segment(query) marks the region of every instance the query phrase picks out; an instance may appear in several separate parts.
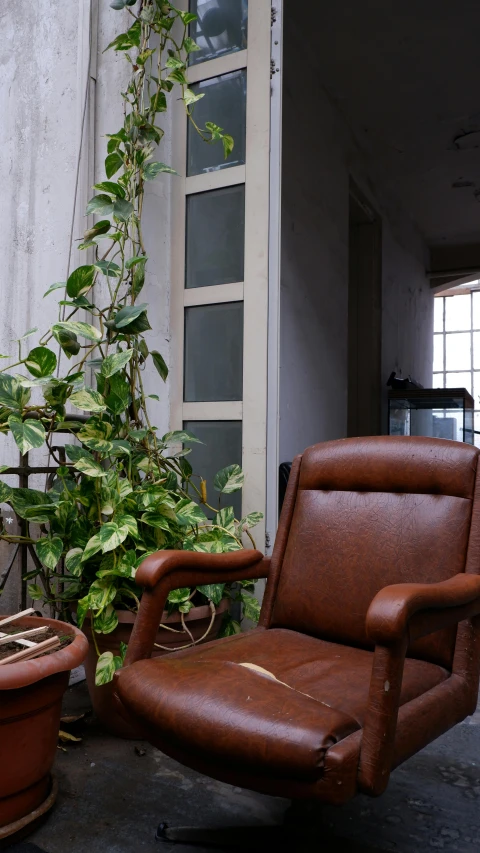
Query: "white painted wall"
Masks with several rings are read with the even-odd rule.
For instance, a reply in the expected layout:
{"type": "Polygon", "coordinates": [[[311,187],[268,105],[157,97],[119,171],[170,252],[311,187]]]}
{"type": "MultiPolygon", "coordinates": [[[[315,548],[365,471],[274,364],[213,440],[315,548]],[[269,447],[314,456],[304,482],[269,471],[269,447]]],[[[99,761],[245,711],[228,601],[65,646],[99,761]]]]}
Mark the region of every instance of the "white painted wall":
{"type": "MultiPolygon", "coordinates": [[[[0,172],[2,184],[2,202],[0,206],[0,290],[1,296],[0,353],[14,355],[17,350],[12,340],[36,325],[42,331],[56,319],[57,313],[54,297],[41,298],[50,283],[65,279],[73,205],[78,144],[77,115],[81,96],[77,79],[79,18],[82,3],[77,0],[18,0],[14,4],[4,0],[0,4],[2,35],[0,47],[1,82],[0,89],[0,172]]],[[[0,605],[3,612],[19,604],[19,571],[11,577],[0,605]]],[[[16,464],[18,457],[17,450],[11,441],[0,436],[0,464],[16,464]]],[[[0,545],[0,567],[4,567],[11,546],[0,545]]],[[[39,343],[37,334],[27,341],[30,346],[39,343]]]]}
{"type": "MultiPolygon", "coordinates": [[[[102,181],[106,141],[103,134],[119,130],[123,105],[119,94],[127,66],[124,58],[103,50],[116,34],[129,26],[129,13],[114,11],[104,0],[15,0],[0,0],[0,17],[3,35],[0,45],[1,82],[0,87],[0,173],[2,184],[2,202],[0,206],[0,293],[1,297],[0,354],[15,354],[17,350],[12,340],[37,325],[40,332],[27,341],[29,348],[37,344],[40,335],[57,317],[56,294],[42,299],[49,284],[67,278],[72,215],[74,219],[73,239],[80,238],[86,226],[84,211],[86,201],[91,197],[93,179],[102,181]],[[76,177],[83,122],[83,134],[76,212],[74,208],[76,177]],[[90,97],[83,121],[86,86],[90,97]],[[90,33],[91,3],[93,27],[90,33]]],[[[150,316],[154,331],[149,334],[149,347],[160,351],[169,363],[169,234],[170,182],[168,176],[151,184],[147,192],[145,238],[150,260],[143,300],[151,304],[150,316]]],[[[169,427],[168,387],[154,371],[146,370],[145,380],[149,392],[159,394],[161,403],[152,402],[152,420],[163,434],[169,427]]],[[[0,613],[17,608],[20,592],[19,573],[17,569],[0,601],[0,613]]],[[[18,458],[16,447],[0,435],[0,464],[15,464],[18,458]]],[[[171,135],[168,127],[160,158],[168,163],[171,146],[171,135]]],[[[70,269],[86,261],[85,254],[76,251],[74,242],[70,269]]],[[[0,545],[0,573],[8,558],[9,545],[0,545]]],[[[43,481],[32,484],[42,488],[43,481]]],[[[40,459],[32,454],[37,465],[40,459]]]]}
{"type": "Polygon", "coordinates": [[[359,185],[383,221],[383,244],[382,381],[384,397],[383,429],[386,433],[386,381],[391,370],[403,371],[404,377],[410,373],[425,385],[431,384],[433,315],[432,298],[425,275],[425,248],[420,234],[397,204],[376,188],[370,174],[370,165],[358,148],[342,116],[323,90],[316,69],[316,54],[305,50],[305,42],[293,15],[284,21],[282,228],[280,334],[280,461],[289,461],[311,443],[344,437],[347,429],[348,279],[348,247],[349,175],[359,185]]]}

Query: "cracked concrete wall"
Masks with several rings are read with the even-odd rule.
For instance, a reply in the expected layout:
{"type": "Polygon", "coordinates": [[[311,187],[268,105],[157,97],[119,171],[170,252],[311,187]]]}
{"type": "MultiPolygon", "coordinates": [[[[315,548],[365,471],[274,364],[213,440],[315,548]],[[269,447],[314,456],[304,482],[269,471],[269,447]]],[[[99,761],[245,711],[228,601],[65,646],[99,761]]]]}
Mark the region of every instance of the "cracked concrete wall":
{"type": "MultiPolygon", "coordinates": [[[[93,28],[89,39],[90,0],[0,0],[0,25],[3,31],[0,46],[0,173],[2,182],[0,214],[0,291],[1,297],[0,354],[15,356],[18,350],[14,340],[36,325],[40,330],[24,343],[24,351],[38,344],[39,337],[57,317],[56,294],[42,298],[51,283],[66,280],[73,217],[73,241],[80,237],[85,227],[84,206],[92,194],[93,174],[97,181],[104,179],[103,164],[106,146],[105,133],[118,131],[122,113],[121,89],[127,67],[125,60],[111,51],[102,53],[109,42],[129,25],[128,12],[115,12],[105,0],[91,0],[93,28]],[[81,161],[78,165],[86,86],[90,97],[85,114],[81,161]],[[80,169],[76,212],[74,208],[77,165],[80,169]],[[90,42],[93,60],[89,69],[90,42]]],[[[155,331],[149,333],[149,348],[159,350],[169,364],[169,240],[170,182],[168,176],[149,185],[145,206],[145,239],[150,260],[143,300],[150,303],[151,324],[155,331]]],[[[167,431],[169,418],[168,389],[154,370],[146,370],[145,380],[148,392],[160,395],[160,403],[152,402],[152,421],[162,433],[167,431]]],[[[20,576],[18,565],[12,572],[0,603],[0,613],[19,607],[20,576]]],[[[0,464],[15,464],[19,456],[14,443],[0,435],[0,464]]],[[[171,146],[168,125],[160,159],[168,162],[171,146]]],[[[86,261],[85,255],[76,250],[74,241],[70,269],[86,261]]],[[[10,546],[0,544],[0,577],[10,552],[10,546]]],[[[34,464],[40,464],[40,454],[32,454],[34,464]]],[[[42,480],[30,484],[42,488],[42,480]]],[[[16,486],[17,478],[8,478],[16,486]]]]}

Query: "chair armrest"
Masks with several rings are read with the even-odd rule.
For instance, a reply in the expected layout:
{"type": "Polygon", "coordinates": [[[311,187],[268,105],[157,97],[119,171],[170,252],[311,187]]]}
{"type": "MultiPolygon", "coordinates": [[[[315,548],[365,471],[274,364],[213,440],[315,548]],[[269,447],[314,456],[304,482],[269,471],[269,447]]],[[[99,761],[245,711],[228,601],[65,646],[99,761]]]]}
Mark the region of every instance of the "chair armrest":
{"type": "Polygon", "coordinates": [[[407,634],[410,641],[450,626],[480,613],[480,576],[460,573],[442,582],[431,584],[398,584],[385,587],[374,598],[367,613],[366,622],[367,636],[377,644],[390,645],[399,642],[407,634]]]}
{"type": "Polygon", "coordinates": [[[266,566],[262,565],[264,558],[261,552],[257,550],[241,550],[228,553],[215,554],[175,550],[170,551],[159,551],[146,558],[140,565],[137,571],[135,580],[139,585],[151,590],[161,581],[167,577],[171,579],[170,589],[175,589],[184,586],[192,586],[210,583],[221,583],[267,576],[266,566]]]}
{"type": "Polygon", "coordinates": [[[409,645],[412,641],[480,614],[480,577],[476,575],[458,574],[448,580],[433,584],[402,584],[387,586],[376,595],[369,608],[366,619],[367,636],[376,643],[371,678],[368,705],[363,729],[358,778],[360,790],[371,795],[379,795],[386,789],[392,766],[405,656],[409,645]]]}
{"type": "Polygon", "coordinates": [[[145,588],[125,659],[125,666],[138,660],[150,657],[154,644],[156,635],[168,594],[173,589],[190,586],[231,582],[268,577],[270,559],[257,550],[241,550],[229,553],[213,554],[174,550],[157,552],[143,560],[136,573],[136,582],[145,588]]]}

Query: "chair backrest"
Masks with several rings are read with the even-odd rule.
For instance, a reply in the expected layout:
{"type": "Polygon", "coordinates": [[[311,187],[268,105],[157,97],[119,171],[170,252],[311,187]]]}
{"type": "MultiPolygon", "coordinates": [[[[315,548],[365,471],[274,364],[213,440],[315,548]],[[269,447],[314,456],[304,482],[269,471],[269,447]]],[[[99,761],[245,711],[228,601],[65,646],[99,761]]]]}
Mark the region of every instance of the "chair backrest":
{"type": "MultiPolygon", "coordinates": [[[[479,450],[469,445],[446,440],[408,437],[374,437],[334,441],[313,446],[295,460],[283,510],[272,561],[272,578],[267,588],[264,621],[269,627],[285,627],[340,643],[370,648],[365,626],[367,610],[376,593],[387,585],[405,582],[438,582],[464,571],[479,573],[478,548],[469,548],[469,542],[480,539],[480,500],[474,501],[479,450]],[[477,509],[472,525],[472,509],[475,503],[477,509]]],[[[454,627],[419,641],[408,651],[410,655],[451,667],[456,635],[454,627]]]]}

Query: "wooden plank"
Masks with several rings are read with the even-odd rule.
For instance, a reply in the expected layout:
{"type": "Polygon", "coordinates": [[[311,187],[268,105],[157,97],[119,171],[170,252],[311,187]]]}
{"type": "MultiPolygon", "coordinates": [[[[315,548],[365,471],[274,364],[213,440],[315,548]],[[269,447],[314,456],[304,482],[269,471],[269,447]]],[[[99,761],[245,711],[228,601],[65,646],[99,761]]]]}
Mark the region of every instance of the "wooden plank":
{"type": "MultiPolygon", "coordinates": [[[[39,626],[39,627],[19,632],[15,634],[10,634],[0,633],[0,645],[4,645],[10,643],[20,643],[20,640],[24,639],[24,638],[44,633],[48,630],[48,626],[39,626]]],[[[37,643],[32,643],[28,645],[33,647],[37,643]]]]}
{"type": "Polygon", "coordinates": [[[29,608],[22,611],[12,616],[7,617],[0,621],[0,628],[6,625],[14,622],[23,617],[31,615],[35,612],[34,608],[29,608]]]}
{"type": "Polygon", "coordinates": [[[48,651],[50,651],[60,646],[60,641],[58,637],[53,637],[42,642],[34,645],[35,646],[13,654],[5,658],[0,660],[0,666],[16,662],[26,661],[27,660],[32,659],[48,651]]]}

